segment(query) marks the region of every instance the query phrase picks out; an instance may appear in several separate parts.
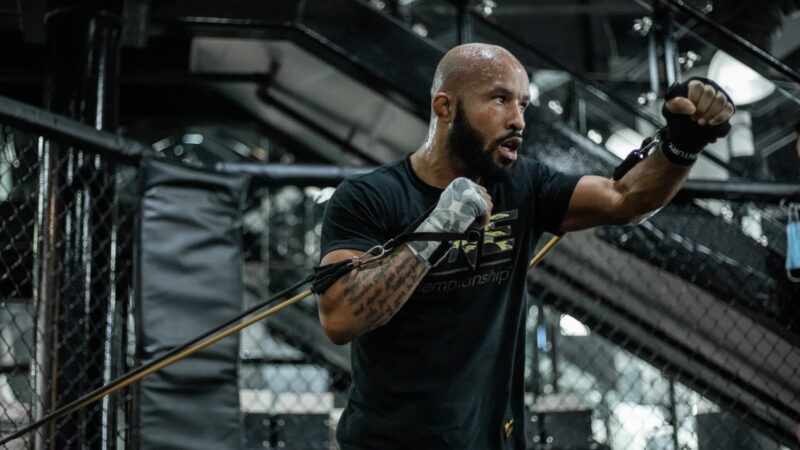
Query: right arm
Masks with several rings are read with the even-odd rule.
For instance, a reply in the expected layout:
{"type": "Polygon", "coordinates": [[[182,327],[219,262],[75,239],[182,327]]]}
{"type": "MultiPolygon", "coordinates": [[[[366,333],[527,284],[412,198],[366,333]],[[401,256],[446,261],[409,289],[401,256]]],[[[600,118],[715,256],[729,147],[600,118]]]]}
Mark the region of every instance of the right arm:
{"type": "MultiPolygon", "coordinates": [[[[403,245],[377,265],[352,271],[338,280],[317,298],[321,323],[328,337],[335,343],[339,345],[345,344],[357,336],[386,324],[406,302],[429,269],[429,265],[419,259],[407,245],[403,245]]],[[[325,265],[360,256],[363,252],[341,249],[326,254],[321,263],[325,265]]]]}
{"type": "MultiPolygon", "coordinates": [[[[364,333],[386,324],[408,300],[417,286],[430,268],[429,260],[440,243],[429,241],[411,241],[397,249],[374,265],[354,270],[342,277],[317,297],[320,321],[328,337],[335,343],[341,345],[364,333]]],[[[484,188],[464,178],[455,178],[442,193],[436,206],[430,214],[417,228],[417,232],[463,232],[479,217],[484,226],[488,221],[492,205],[490,197],[484,188]]],[[[327,252],[321,261],[322,266],[361,256],[363,252],[350,249],[337,249],[327,252]]],[[[332,217],[325,215],[329,221],[342,220],[344,216],[332,217]]]]}

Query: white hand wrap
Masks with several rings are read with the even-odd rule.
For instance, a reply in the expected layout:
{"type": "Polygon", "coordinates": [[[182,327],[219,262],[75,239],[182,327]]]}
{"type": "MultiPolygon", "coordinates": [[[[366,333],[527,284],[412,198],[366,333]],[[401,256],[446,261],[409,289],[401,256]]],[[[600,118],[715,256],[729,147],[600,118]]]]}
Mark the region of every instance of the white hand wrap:
{"type": "MultiPolygon", "coordinates": [[[[414,231],[419,232],[453,232],[462,233],[479,217],[488,209],[488,203],[484,198],[478,185],[467,178],[459,177],[452,181],[442,193],[436,207],[420,226],[414,231]]],[[[417,258],[426,263],[441,242],[433,241],[412,241],[407,243],[417,258]]]]}

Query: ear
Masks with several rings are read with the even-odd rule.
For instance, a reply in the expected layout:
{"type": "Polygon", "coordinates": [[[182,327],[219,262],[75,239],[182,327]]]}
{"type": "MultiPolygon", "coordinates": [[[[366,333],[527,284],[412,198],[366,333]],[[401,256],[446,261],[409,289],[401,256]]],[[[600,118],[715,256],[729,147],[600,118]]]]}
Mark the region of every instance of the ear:
{"type": "Polygon", "coordinates": [[[442,92],[437,92],[432,99],[432,110],[434,115],[443,122],[450,123],[453,119],[455,112],[455,103],[449,94],[442,92]]]}

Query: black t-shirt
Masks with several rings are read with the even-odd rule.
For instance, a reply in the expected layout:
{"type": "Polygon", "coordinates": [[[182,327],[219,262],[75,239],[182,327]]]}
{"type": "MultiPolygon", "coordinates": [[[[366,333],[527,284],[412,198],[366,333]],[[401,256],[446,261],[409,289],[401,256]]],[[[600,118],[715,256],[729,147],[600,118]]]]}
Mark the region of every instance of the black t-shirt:
{"type": "MultiPolygon", "coordinates": [[[[511,179],[486,186],[494,204],[491,223],[487,226],[477,271],[473,271],[466,257],[473,261],[478,253],[474,244],[454,242],[462,251],[453,251],[426,275],[408,301],[387,324],[352,340],[353,377],[349,401],[338,426],[337,437],[343,450],[358,449],[382,450],[399,449],[524,449],[523,422],[523,374],[526,308],[524,291],[527,265],[542,231],[557,232],[579,177],[560,174],[533,160],[521,156],[511,179]]],[[[427,185],[415,174],[408,158],[341,183],[326,208],[322,225],[321,255],[337,249],[367,250],[390,239],[421,220],[421,216],[437,202],[442,190],[427,185]]]]}

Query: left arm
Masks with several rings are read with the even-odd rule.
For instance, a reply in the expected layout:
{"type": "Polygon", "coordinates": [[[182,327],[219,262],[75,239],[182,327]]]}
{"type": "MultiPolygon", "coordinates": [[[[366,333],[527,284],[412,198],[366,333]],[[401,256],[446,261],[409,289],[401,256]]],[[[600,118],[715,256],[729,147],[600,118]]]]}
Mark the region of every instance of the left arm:
{"type": "Polygon", "coordinates": [[[584,176],[579,180],[570,199],[567,211],[560,227],[560,231],[569,232],[604,225],[622,225],[634,222],[667,204],[682,186],[689,173],[690,167],[677,165],[669,161],[657,148],[654,153],[632,168],[627,174],[617,181],[597,176],[584,176]]]}
{"type": "Polygon", "coordinates": [[[667,118],[669,143],[662,142],[652,154],[635,166],[619,180],[615,181],[595,176],[585,176],[579,180],[571,197],[560,230],[565,232],[579,230],[602,225],[622,225],[637,221],[667,204],[683,185],[691,168],[691,164],[705,145],[726,134],[729,127],[727,122],[734,112],[734,107],[725,93],[718,89],[708,80],[692,80],[678,87],[665,104],[663,112],[667,118]]]}

